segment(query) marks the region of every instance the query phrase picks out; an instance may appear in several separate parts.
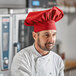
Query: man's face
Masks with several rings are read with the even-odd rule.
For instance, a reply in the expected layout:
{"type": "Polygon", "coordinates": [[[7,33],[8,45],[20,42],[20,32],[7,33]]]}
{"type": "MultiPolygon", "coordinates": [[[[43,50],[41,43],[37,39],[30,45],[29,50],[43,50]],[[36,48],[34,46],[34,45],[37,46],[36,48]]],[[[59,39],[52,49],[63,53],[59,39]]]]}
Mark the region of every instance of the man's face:
{"type": "Polygon", "coordinates": [[[45,51],[50,51],[53,47],[55,45],[56,37],[56,30],[44,30],[46,31],[41,31],[35,34],[37,34],[35,41],[37,46],[41,49],[45,51]]]}

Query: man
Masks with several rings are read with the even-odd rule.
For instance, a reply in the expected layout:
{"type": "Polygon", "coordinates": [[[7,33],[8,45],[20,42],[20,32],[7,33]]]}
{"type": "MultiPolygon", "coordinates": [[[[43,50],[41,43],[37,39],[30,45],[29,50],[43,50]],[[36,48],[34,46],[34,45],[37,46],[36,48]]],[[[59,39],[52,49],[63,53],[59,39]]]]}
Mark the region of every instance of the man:
{"type": "Polygon", "coordinates": [[[58,8],[54,6],[52,9],[46,10],[44,11],[30,12],[25,20],[24,24],[27,26],[34,26],[34,32],[32,33],[33,35],[33,37],[35,41],[33,45],[26,48],[25,48],[15,55],[15,57],[14,57],[11,69],[11,75],[14,76],[64,76],[64,72],[63,71],[64,69],[64,65],[62,60],[61,57],[52,51],[51,50],[55,44],[56,38],[56,29],[55,22],[59,21],[60,19],[64,16],[63,11],[58,8]]]}

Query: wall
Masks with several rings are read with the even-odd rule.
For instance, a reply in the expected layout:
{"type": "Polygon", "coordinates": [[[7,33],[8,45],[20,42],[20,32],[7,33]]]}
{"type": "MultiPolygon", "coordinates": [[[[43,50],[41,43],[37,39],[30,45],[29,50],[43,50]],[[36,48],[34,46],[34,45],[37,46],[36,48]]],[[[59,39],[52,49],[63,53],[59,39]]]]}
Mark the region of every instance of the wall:
{"type": "Polygon", "coordinates": [[[60,44],[61,49],[60,47],[60,52],[65,52],[65,55],[67,59],[76,59],[76,14],[74,13],[71,14],[71,13],[67,14],[64,14],[64,18],[58,22],[56,23],[57,29],[57,39],[61,41],[61,46],[60,44]]]}

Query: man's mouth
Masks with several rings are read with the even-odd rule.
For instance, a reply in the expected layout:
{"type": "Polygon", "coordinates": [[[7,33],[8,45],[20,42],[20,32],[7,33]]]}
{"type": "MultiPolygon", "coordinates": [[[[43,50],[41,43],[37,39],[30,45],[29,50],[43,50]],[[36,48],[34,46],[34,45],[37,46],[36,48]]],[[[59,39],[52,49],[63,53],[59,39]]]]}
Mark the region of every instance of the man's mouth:
{"type": "Polygon", "coordinates": [[[53,44],[52,42],[51,44],[47,44],[48,46],[52,46],[53,44]]]}

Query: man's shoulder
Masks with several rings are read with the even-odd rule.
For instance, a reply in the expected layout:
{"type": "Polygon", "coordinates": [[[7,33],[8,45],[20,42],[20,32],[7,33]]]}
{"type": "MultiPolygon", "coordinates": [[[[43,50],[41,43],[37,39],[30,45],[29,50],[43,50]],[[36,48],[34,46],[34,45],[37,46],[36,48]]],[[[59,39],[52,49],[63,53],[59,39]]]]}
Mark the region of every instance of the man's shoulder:
{"type": "Polygon", "coordinates": [[[63,64],[63,61],[60,55],[52,51],[53,57],[54,62],[58,65],[59,64],[63,64]]]}
{"type": "Polygon", "coordinates": [[[50,52],[54,55],[52,56],[59,57],[60,57],[58,54],[52,51],[50,52]]]}
{"type": "Polygon", "coordinates": [[[52,51],[51,54],[52,52],[53,58],[56,60],[54,61],[58,60],[56,61],[62,61],[62,59],[60,55],[52,51]]]}
{"type": "Polygon", "coordinates": [[[20,53],[21,51],[24,52],[28,52],[32,50],[30,49],[34,47],[33,46],[32,44],[31,46],[29,46],[21,50],[20,53]]]}
{"type": "Polygon", "coordinates": [[[30,55],[30,54],[32,50],[30,50],[34,47],[33,46],[32,44],[31,46],[29,46],[21,50],[17,53],[16,53],[15,57],[21,57],[30,55]]]}
{"type": "Polygon", "coordinates": [[[13,68],[15,71],[15,67],[17,69],[21,66],[22,68],[22,66],[27,64],[28,65],[30,66],[31,58],[31,53],[30,53],[32,46],[30,46],[28,47],[23,49],[17,53],[15,55],[12,62],[12,66],[11,67],[13,72],[13,68]]]}

